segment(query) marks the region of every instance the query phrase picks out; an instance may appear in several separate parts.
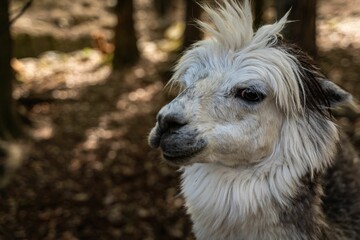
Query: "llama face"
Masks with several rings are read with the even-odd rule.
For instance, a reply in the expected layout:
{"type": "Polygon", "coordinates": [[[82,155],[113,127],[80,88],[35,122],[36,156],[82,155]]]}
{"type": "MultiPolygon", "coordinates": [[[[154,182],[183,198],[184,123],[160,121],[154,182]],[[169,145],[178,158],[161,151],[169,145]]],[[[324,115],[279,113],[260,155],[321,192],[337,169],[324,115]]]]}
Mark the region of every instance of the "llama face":
{"type": "Polygon", "coordinates": [[[317,168],[323,164],[316,161],[326,152],[327,140],[338,136],[330,117],[329,107],[350,100],[350,95],[326,79],[311,62],[310,58],[294,47],[284,44],[278,35],[286,22],[286,15],[275,24],[263,26],[255,34],[252,27],[251,9],[247,0],[242,8],[233,1],[224,1],[224,6],[216,10],[205,7],[215,27],[203,23],[199,24],[214,37],[197,43],[180,59],[171,82],[180,84],[184,89],[177,98],[160,110],[156,125],[151,132],[149,138],[150,147],[161,147],[165,159],[174,164],[182,165],[196,162],[217,163],[231,167],[243,165],[247,166],[263,162],[270,165],[275,161],[266,160],[272,156],[278,158],[281,163],[298,161],[302,168],[317,168]],[[308,156],[309,163],[301,160],[304,153],[308,156]]]}
{"type": "MultiPolygon", "coordinates": [[[[187,67],[183,74],[178,74],[185,89],[180,95],[160,111],[158,117],[158,123],[150,135],[150,142],[153,147],[161,146],[164,154],[164,158],[174,163],[205,162],[215,162],[230,166],[254,163],[271,154],[278,137],[280,129],[284,116],[275,103],[274,91],[264,75],[250,63],[254,60],[251,54],[246,53],[236,56],[230,53],[217,59],[223,61],[212,67],[212,63],[203,61],[201,66],[192,65],[192,58],[188,58],[190,65],[185,60],[182,65],[187,67]]],[[[209,60],[211,56],[202,56],[201,54],[211,53],[203,47],[190,51],[187,56],[195,56],[209,60]]]]}

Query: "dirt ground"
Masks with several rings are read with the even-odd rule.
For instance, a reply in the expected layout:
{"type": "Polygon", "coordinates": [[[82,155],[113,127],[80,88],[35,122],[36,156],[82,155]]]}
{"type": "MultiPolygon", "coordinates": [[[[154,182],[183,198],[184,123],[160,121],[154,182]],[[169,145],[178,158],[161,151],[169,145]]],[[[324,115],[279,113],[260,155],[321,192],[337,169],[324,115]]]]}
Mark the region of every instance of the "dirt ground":
{"type": "MultiPolygon", "coordinates": [[[[175,168],[170,167],[160,160],[159,152],[148,147],[147,136],[154,123],[156,114],[163,104],[171,100],[171,95],[163,88],[170,76],[170,69],[177,56],[162,50],[160,46],[161,35],[158,30],[164,22],[157,19],[152,10],[150,0],[136,0],[136,15],[142,59],[134,66],[119,73],[112,73],[106,55],[95,49],[85,49],[67,54],[52,52],[45,53],[37,58],[20,59],[17,70],[19,83],[14,94],[31,121],[31,139],[29,157],[9,185],[0,195],[0,239],[60,239],[64,240],[89,239],[192,239],[191,224],[183,206],[184,201],[179,194],[179,174],[175,168]]],[[[319,4],[318,28],[319,64],[328,76],[360,98],[360,86],[358,82],[360,75],[360,38],[357,30],[360,25],[360,5],[358,0],[321,0],[319,4]]],[[[359,149],[360,143],[359,116],[349,111],[339,111],[339,121],[359,149]]],[[[82,1],[84,7],[91,1],[82,1]]],[[[39,5],[39,11],[44,14],[44,10],[39,5]]],[[[110,6],[112,1],[106,1],[110,6]]]]}

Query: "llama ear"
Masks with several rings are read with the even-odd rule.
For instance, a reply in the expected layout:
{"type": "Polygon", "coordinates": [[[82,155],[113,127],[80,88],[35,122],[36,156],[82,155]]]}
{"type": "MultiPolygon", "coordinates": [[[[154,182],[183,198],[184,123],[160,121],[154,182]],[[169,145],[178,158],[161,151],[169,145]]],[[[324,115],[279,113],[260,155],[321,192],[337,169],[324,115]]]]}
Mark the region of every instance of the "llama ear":
{"type": "Polygon", "coordinates": [[[328,80],[323,79],[319,81],[330,102],[330,106],[332,107],[336,107],[340,105],[352,104],[352,95],[334,83],[328,80]]]}

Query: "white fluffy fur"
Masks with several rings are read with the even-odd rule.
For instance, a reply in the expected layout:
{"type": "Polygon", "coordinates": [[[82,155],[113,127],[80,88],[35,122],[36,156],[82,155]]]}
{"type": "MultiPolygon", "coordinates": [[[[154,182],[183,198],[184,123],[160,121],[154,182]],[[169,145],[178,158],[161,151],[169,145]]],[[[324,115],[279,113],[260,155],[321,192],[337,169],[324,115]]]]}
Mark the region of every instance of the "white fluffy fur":
{"type": "MultiPolygon", "coordinates": [[[[305,121],[304,114],[305,110],[301,103],[298,62],[294,57],[279,49],[273,47],[281,30],[286,22],[287,15],[274,24],[261,27],[256,33],[253,32],[251,10],[247,0],[242,8],[233,1],[225,1],[224,5],[215,10],[205,6],[213,25],[201,23],[202,28],[212,34],[212,38],[199,42],[183,56],[176,68],[173,81],[178,81],[187,88],[194,88],[195,95],[203,95],[202,99],[189,104],[186,111],[194,115],[191,122],[198,127],[201,135],[210,140],[210,146],[195,159],[193,164],[182,168],[182,192],[186,200],[186,206],[194,224],[194,231],[198,239],[285,239],[287,230],[278,226],[279,217],[274,205],[287,205],[289,198],[295,195],[301,179],[306,173],[313,173],[329,164],[334,153],[331,149],[335,149],[335,143],[338,137],[336,127],[331,121],[321,120],[323,125],[317,133],[312,130],[320,123],[315,116],[305,121]],[[219,95],[235,85],[245,86],[258,83],[260,89],[274,98],[247,119],[247,111],[225,105],[217,108],[218,103],[209,100],[210,96],[219,95]],[[263,124],[264,116],[256,117],[262,111],[272,117],[272,122],[263,124]],[[241,163],[238,158],[251,155],[258,159],[242,159],[241,163]],[[245,119],[237,124],[238,115],[245,119]],[[262,143],[260,138],[269,138],[262,143]],[[217,149],[218,144],[224,149],[217,149]],[[246,132],[247,127],[252,130],[246,132]],[[224,147],[225,142],[230,145],[224,147]],[[255,150],[251,150],[253,145],[255,150]]],[[[187,101],[186,97],[178,100],[187,101]]]]}
{"type": "Polygon", "coordinates": [[[169,106],[163,111],[171,111],[171,107],[185,105],[184,109],[191,125],[199,131],[200,136],[208,140],[209,146],[192,160],[193,164],[182,168],[182,192],[185,197],[187,209],[194,223],[194,231],[198,239],[286,239],[287,230],[278,225],[279,215],[275,206],[286,206],[290,198],[295,195],[301,179],[306,173],[314,173],[330,163],[338,136],[335,125],[331,121],[314,116],[305,117],[300,94],[302,88],[298,61],[284,50],[274,47],[279,33],[285,25],[287,16],[273,24],[264,26],[254,33],[250,5],[246,0],[242,8],[235,1],[228,0],[216,10],[205,6],[213,25],[201,23],[202,28],[214,37],[198,43],[183,56],[178,64],[172,81],[179,82],[184,85],[187,92],[177,98],[176,102],[169,106]],[[262,104],[250,107],[224,97],[234,86],[245,87],[252,85],[268,96],[262,104]],[[323,126],[315,131],[320,120],[323,126]]]}
{"type": "Polygon", "coordinates": [[[276,42],[280,32],[286,24],[288,13],[277,22],[271,25],[262,26],[255,34],[253,31],[251,9],[248,1],[244,1],[244,7],[242,7],[232,0],[224,1],[224,6],[219,5],[219,9],[215,10],[209,7],[204,7],[213,23],[214,27],[206,23],[199,22],[203,29],[213,35],[213,39],[201,41],[195,44],[193,49],[185,53],[176,67],[176,71],[171,81],[180,81],[182,84],[189,85],[196,80],[194,73],[198,78],[203,76],[199,73],[206,71],[209,68],[225,70],[223,69],[229,66],[241,69],[246,65],[251,65],[255,68],[247,71],[250,75],[252,71],[264,78],[268,78],[267,80],[274,92],[278,105],[291,114],[295,116],[299,113],[303,113],[303,106],[301,106],[299,86],[297,79],[300,78],[297,61],[294,57],[278,49],[271,48],[276,42]]]}
{"type": "Polygon", "coordinates": [[[198,239],[286,239],[286,232],[278,225],[279,217],[274,204],[286,205],[291,197],[295,196],[300,180],[305,174],[322,168],[330,162],[333,155],[332,149],[336,148],[334,143],[337,136],[336,128],[332,123],[329,136],[324,136],[325,141],[319,143],[321,148],[317,150],[311,139],[304,139],[304,132],[308,133],[308,138],[313,137],[305,123],[293,123],[285,122],[280,139],[271,155],[254,166],[245,168],[241,167],[230,168],[219,164],[199,163],[182,168],[183,173],[182,192],[186,200],[186,206],[194,224],[194,231],[198,239]]]}

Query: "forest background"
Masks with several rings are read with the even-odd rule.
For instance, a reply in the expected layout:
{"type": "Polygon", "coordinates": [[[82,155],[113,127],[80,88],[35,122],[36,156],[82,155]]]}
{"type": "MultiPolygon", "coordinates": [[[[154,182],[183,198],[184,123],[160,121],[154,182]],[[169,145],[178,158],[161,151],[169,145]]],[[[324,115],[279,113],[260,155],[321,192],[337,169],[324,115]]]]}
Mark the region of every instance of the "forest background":
{"type": "MultiPolygon", "coordinates": [[[[56,1],[50,0],[0,0],[0,228],[0,239],[193,239],[190,220],[185,212],[183,199],[179,194],[179,173],[161,160],[159,152],[148,147],[147,136],[154,123],[157,111],[176,94],[164,88],[171,76],[173,66],[186,48],[196,41],[204,37],[194,23],[194,18],[207,19],[198,5],[193,0],[103,0],[56,1]]],[[[292,6],[290,20],[298,20],[288,25],[284,32],[285,37],[298,44],[313,57],[329,78],[349,91],[356,97],[360,98],[360,0],[254,0],[255,26],[274,22],[292,6]]],[[[336,110],[337,121],[358,149],[360,145],[360,115],[350,107],[336,110]]]]}

